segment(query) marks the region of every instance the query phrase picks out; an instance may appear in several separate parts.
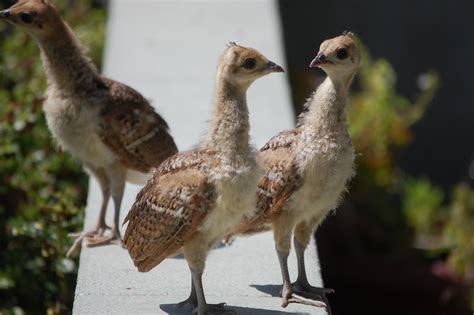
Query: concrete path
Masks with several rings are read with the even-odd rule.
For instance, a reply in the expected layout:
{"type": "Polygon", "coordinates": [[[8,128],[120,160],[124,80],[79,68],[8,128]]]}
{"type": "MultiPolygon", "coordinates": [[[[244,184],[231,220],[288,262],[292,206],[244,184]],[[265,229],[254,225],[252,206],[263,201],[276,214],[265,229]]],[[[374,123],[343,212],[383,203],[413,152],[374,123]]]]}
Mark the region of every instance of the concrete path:
{"type": "MultiPolygon", "coordinates": [[[[217,60],[229,41],[256,48],[272,60],[285,67],[277,3],[271,0],[115,0],[110,2],[109,22],[105,58],[105,74],[132,86],[148,97],[168,122],[180,149],[187,149],[196,144],[206,128],[210,116],[217,60]]],[[[190,289],[190,275],[185,260],[181,258],[168,259],[149,273],[138,273],[126,251],[116,246],[82,250],[73,314],[190,314],[190,308],[178,313],[172,306],[187,297],[190,289]]],[[[209,303],[225,302],[240,314],[325,314],[324,310],[307,306],[291,305],[283,310],[279,294],[281,278],[271,233],[267,233],[248,238],[239,238],[230,246],[215,249],[209,256],[203,281],[209,303]]],[[[281,130],[292,128],[293,120],[287,78],[284,74],[273,74],[259,80],[250,88],[248,99],[251,118],[252,138],[258,148],[281,130]]],[[[97,215],[101,199],[98,184],[91,179],[86,214],[86,226],[91,226],[97,215]]],[[[308,250],[307,261],[311,284],[321,285],[317,256],[313,243],[308,250]]],[[[140,187],[127,184],[122,210],[122,218],[126,215],[140,187]]],[[[294,252],[289,263],[291,276],[296,277],[294,252]]],[[[110,207],[108,221],[112,220],[110,207]]]]}

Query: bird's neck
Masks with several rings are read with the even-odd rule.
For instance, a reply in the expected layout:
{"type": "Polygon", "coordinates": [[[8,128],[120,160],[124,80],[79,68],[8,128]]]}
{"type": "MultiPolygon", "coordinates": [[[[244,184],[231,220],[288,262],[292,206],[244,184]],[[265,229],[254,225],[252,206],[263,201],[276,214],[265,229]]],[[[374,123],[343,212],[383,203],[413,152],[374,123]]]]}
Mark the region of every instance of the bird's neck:
{"type": "Polygon", "coordinates": [[[216,91],[214,101],[214,111],[210,131],[206,140],[206,143],[208,147],[225,155],[246,155],[250,152],[249,143],[249,116],[246,98],[246,88],[239,88],[226,80],[221,80],[217,79],[216,91]]]}
{"type": "Polygon", "coordinates": [[[299,125],[314,132],[319,136],[334,133],[347,132],[347,118],[346,109],[348,101],[348,92],[351,81],[345,80],[340,81],[332,79],[328,76],[317,88],[307,103],[307,111],[299,117],[299,125]]]}
{"type": "Polygon", "coordinates": [[[79,41],[70,28],[64,21],[60,20],[56,27],[55,32],[45,37],[36,37],[35,40],[37,41],[41,51],[41,55],[48,81],[48,85],[55,88],[65,95],[89,95],[96,92],[97,88],[103,88],[104,84],[97,70],[90,60],[86,55],[85,50],[81,45],[79,41]]]}

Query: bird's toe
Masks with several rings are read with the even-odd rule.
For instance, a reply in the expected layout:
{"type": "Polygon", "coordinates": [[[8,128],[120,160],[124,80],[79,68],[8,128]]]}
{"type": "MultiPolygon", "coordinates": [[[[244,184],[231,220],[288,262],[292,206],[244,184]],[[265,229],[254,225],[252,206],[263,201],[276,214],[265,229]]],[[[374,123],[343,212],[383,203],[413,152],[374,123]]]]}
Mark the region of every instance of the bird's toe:
{"type": "Polygon", "coordinates": [[[123,243],[119,235],[111,234],[110,235],[102,236],[96,236],[88,237],[86,238],[87,244],[86,242],[86,247],[90,248],[108,245],[118,245],[123,247],[123,243]]]}
{"type": "Polygon", "coordinates": [[[314,292],[310,292],[303,290],[298,286],[294,284],[291,285],[283,286],[282,291],[282,307],[286,307],[292,303],[300,304],[309,305],[317,307],[322,307],[326,308],[328,305],[326,297],[324,293],[324,288],[319,288],[321,293],[314,292]]]}

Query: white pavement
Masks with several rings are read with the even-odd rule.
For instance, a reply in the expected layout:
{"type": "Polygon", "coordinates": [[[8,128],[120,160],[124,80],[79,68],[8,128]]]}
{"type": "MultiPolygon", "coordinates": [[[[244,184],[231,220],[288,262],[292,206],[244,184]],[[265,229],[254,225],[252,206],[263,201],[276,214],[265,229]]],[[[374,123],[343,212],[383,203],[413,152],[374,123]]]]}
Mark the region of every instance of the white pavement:
{"type": "MultiPolygon", "coordinates": [[[[284,67],[284,56],[277,3],[275,0],[113,0],[110,4],[104,74],[131,85],[147,97],[168,122],[180,149],[187,149],[196,144],[206,129],[211,110],[215,71],[218,58],[229,41],[256,48],[269,58],[284,67]]],[[[190,288],[190,276],[185,260],[180,258],[168,259],[149,273],[138,273],[126,251],[116,246],[82,250],[73,314],[190,314],[190,308],[178,313],[173,304],[187,298],[190,288]]],[[[292,304],[285,309],[281,308],[281,299],[278,295],[280,289],[281,277],[271,234],[267,233],[247,238],[239,238],[230,246],[216,249],[209,256],[203,279],[208,303],[225,302],[240,314],[325,314],[324,309],[292,304]]],[[[255,82],[247,95],[251,119],[251,134],[256,146],[260,147],[272,136],[282,130],[294,127],[286,74],[272,74],[255,82]]],[[[98,213],[101,195],[97,183],[91,179],[86,214],[86,227],[91,226],[98,213]]],[[[307,263],[310,282],[315,285],[322,285],[314,242],[308,248],[307,263]]],[[[140,187],[127,184],[121,216],[125,217],[140,187]]],[[[291,278],[296,278],[296,259],[293,251],[289,262],[291,278]]],[[[112,221],[112,207],[110,207],[107,220],[112,221]]]]}

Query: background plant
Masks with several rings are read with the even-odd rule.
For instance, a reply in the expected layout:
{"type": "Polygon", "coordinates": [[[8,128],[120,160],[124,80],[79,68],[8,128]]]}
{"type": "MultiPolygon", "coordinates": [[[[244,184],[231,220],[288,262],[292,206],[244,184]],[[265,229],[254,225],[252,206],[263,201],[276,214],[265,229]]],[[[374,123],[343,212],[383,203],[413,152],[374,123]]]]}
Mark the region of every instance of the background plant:
{"type": "MultiPolygon", "coordinates": [[[[65,254],[71,242],[67,237],[68,233],[82,228],[87,184],[87,177],[79,164],[68,155],[60,152],[47,129],[42,108],[46,84],[38,48],[32,39],[24,32],[2,23],[0,27],[0,220],[0,314],[52,314],[70,312],[75,286],[78,259],[65,259],[65,254]]],[[[90,49],[90,54],[95,64],[100,65],[105,25],[105,10],[88,0],[76,1],[55,1],[67,20],[90,49]]]]}
{"type": "MultiPolygon", "coordinates": [[[[42,109],[45,80],[36,45],[24,32],[0,24],[0,272],[0,314],[70,313],[77,274],[77,259],[66,259],[64,254],[70,244],[67,233],[81,228],[87,187],[87,178],[80,166],[67,155],[58,151],[47,130],[42,109]]],[[[397,166],[397,153],[410,143],[414,136],[410,128],[421,118],[435,95],[439,82],[435,72],[420,75],[418,82],[420,92],[414,102],[400,96],[396,90],[396,74],[390,64],[382,59],[373,60],[367,51],[363,49],[363,63],[356,81],[355,91],[351,97],[350,129],[357,151],[357,176],[346,199],[346,204],[352,204],[356,216],[367,218],[377,230],[363,229],[365,234],[361,243],[373,252],[395,253],[402,248],[418,247],[426,257],[444,255],[451,268],[467,283],[474,285],[474,190],[466,184],[461,183],[448,192],[441,190],[424,177],[418,178],[405,173],[397,166]]],[[[72,1],[57,1],[66,18],[90,49],[90,54],[96,65],[100,65],[104,38],[105,10],[90,0],[72,1]]],[[[304,94],[297,84],[314,86],[305,67],[304,72],[296,74],[300,81],[293,86],[295,93],[304,94]]]]}
{"type": "MultiPolygon", "coordinates": [[[[413,102],[397,94],[396,89],[396,74],[390,64],[384,59],[373,60],[366,49],[362,49],[363,59],[357,79],[358,87],[351,97],[351,105],[349,113],[349,127],[358,154],[357,161],[357,176],[348,196],[349,202],[355,204],[358,212],[363,213],[379,226],[386,238],[374,237],[370,246],[382,250],[396,252],[404,248],[415,248],[427,258],[445,257],[450,269],[455,272],[458,278],[472,288],[474,287],[474,189],[465,183],[458,183],[449,194],[430,182],[426,177],[415,177],[405,173],[397,165],[397,153],[410,143],[414,136],[411,128],[423,115],[435,95],[439,85],[438,75],[433,71],[420,75],[418,79],[419,94],[413,102]]],[[[470,291],[471,306],[474,310],[474,292],[470,291]]]]}

